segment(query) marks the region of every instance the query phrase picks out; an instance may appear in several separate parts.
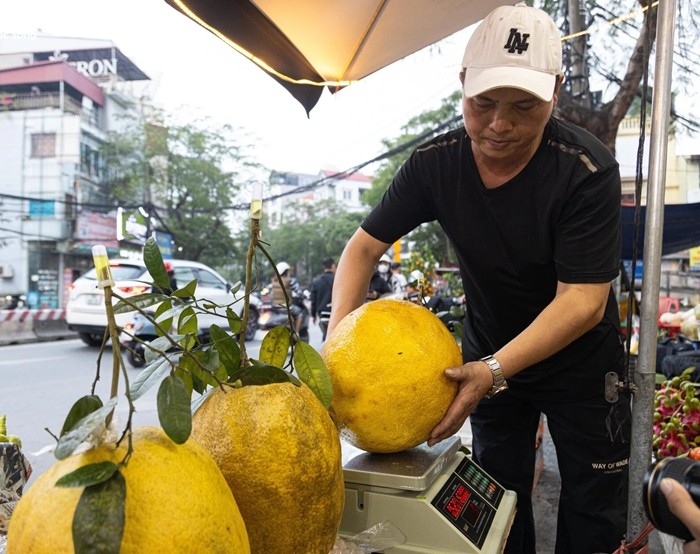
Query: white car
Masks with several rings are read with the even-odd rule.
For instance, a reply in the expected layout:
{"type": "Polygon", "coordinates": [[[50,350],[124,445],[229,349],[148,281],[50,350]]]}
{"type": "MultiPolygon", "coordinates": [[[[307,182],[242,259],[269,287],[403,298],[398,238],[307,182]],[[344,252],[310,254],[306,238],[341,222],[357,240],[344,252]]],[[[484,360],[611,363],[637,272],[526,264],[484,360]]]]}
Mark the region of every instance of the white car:
{"type": "MultiPolygon", "coordinates": [[[[90,346],[101,346],[107,325],[107,318],[104,306],[104,292],[98,286],[96,272],[94,268],[72,283],[66,308],[66,321],[69,329],[77,332],[82,340],[90,346]]],[[[224,306],[235,302],[231,308],[241,316],[243,309],[243,294],[241,290],[234,295],[231,291],[232,284],[211,268],[199,262],[173,259],[167,261],[172,264],[178,288],[184,286],[197,278],[197,287],[194,295],[197,300],[209,300],[218,305],[224,306]]],[[[152,279],[144,263],[138,260],[124,259],[110,260],[111,271],[115,284],[113,288],[115,294],[122,296],[130,296],[150,292],[152,279]]],[[[259,298],[250,295],[249,317],[246,332],[246,340],[252,340],[257,329],[259,298]]],[[[229,328],[226,318],[212,315],[198,314],[198,325],[203,330],[207,330],[213,322],[225,329],[229,328]]],[[[133,317],[132,313],[116,314],[116,324],[122,327],[133,317]]]]}

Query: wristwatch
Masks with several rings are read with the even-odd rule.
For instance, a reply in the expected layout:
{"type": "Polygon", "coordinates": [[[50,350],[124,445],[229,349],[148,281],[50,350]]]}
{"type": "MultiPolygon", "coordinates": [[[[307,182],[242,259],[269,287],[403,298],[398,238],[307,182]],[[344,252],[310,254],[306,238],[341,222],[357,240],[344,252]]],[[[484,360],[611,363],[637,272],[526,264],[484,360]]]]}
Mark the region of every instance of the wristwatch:
{"type": "Polygon", "coordinates": [[[489,367],[493,377],[493,385],[490,391],[486,394],[486,398],[491,398],[500,393],[508,389],[508,386],[499,363],[492,355],[490,355],[479,359],[489,367]]]}

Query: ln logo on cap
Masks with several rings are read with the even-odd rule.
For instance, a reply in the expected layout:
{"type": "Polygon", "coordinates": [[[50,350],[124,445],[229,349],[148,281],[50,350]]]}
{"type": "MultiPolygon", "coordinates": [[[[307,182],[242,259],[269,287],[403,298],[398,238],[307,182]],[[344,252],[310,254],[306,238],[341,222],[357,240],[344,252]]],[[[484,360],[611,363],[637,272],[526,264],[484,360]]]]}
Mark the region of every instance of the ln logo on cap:
{"type": "Polygon", "coordinates": [[[511,28],[509,37],[507,42],[504,48],[508,49],[508,53],[513,53],[517,50],[519,54],[521,54],[528,49],[529,45],[527,41],[529,37],[529,33],[523,33],[522,35],[518,32],[517,28],[511,28]]]}

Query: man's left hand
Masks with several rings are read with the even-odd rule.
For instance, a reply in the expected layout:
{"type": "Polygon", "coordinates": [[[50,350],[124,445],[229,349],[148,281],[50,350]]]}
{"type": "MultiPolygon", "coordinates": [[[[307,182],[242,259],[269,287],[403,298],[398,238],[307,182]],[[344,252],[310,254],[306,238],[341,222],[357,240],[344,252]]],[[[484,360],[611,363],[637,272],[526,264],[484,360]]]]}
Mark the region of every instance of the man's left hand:
{"type": "Polygon", "coordinates": [[[491,389],[493,385],[493,377],[489,368],[483,361],[473,361],[458,367],[449,368],[444,372],[448,378],[459,383],[458,391],[456,396],[442,420],[438,424],[432,431],[428,441],[429,447],[457,433],[464,423],[466,419],[475,408],[479,402],[491,389]]]}

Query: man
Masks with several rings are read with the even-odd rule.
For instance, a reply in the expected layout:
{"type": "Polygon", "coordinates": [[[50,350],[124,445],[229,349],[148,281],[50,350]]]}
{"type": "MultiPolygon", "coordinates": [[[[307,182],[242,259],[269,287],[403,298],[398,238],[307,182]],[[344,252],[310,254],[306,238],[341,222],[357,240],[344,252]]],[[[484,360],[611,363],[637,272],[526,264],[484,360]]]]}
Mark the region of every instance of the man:
{"type": "Polygon", "coordinates": [[[331,307],[333,281],[336,268],[335,262],[333,258],[328,257],[322,261],[324,272],[314,280],[311,287],[311,314],[313,323],[316,324],[320,316],[319,326],[322,331],[322,341],[326,339],[327,330],[331,307]]]}
{"type": "Polygon", "coordinates": [[[446,369],[446,376],[460,383],[457,397],[428,440],[430,446],[456,433],[469,415],[472,427],[474,460],[505,487],[518,493],[517,513],[505,551],[514,554],[536,553],[531,499],[537,427],[543,412],[557,451],[561,481],[556,554],[611,552],[619,546],[626,529],[627,467],[629,456],[629,399],[622,395],[617,403],[609,404],[604,396],[606,372],[621,374],[624,360],[616,302],[610,285],[618,272],[620,252],[620,180],[618,166],[610,152],[589,133],[552,116],[562,81],[560,32],[546,13],[522,4],[497,8],[478,26],[465,50],[462,73],[464,129],[451,131],[419,147],[399,170],[388,190],[345,247],[337,269],[333,293],[334,305],[329,334],[341,318],[361,303],[375,262],[390,244],[424,222],[438,220],[456,249],[468,305],[463,328],[463,366],[446,369]]]}

